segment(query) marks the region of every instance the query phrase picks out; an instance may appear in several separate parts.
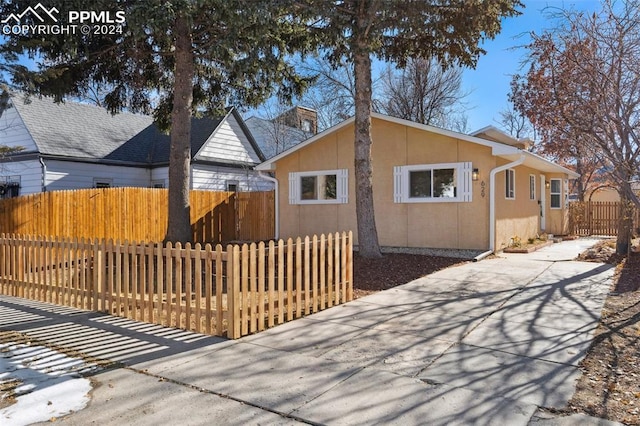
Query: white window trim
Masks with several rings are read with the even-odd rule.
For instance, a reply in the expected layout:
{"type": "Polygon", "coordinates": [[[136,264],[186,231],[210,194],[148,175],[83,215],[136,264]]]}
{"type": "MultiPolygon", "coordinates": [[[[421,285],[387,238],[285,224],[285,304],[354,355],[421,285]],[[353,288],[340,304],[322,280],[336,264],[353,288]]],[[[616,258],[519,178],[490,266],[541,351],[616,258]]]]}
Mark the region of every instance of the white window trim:
{"type": "Polygon", "coordinates": [[[339,204],[344,204],[348,203],[348,169],[336,169],[334,170],[308,171],[304,172],[293,172],[289,173],[289,204],[296,205],[339,204]],[[301,197],[301,186],[300,181],[302,177],[309,176],[324,176],[326,175],[336,175],[336,199],[302,200],[301,197]]]}
{"type": "Polygon", "coordinates": [[[562,186],[563,184],[562,179],[558,178],[553,178],[551,179],[550,180],[550,186],[549,190],[550,198],[549,206],[550,204],[550,209],[557,210],[563,209],[562,208],[562,186]],[[558,195],[559,205],[558,207],[554,207],[552,199],[553,200],[552,196],[554,195],[558,195]],[[555,181],[559,181],[558,186],[560,190],[560,192],[553,192],[553,182],[555,181]]]}
{"type": "Polygon", "coordinates": [[[516,198],[516,191],[515,174],[515,169],[508,169],[506,170],[505,171],[505,199],[508,200],[515,200],[516,198]],[[511,181],[513,188],[512,194],[509,197],[507,194],[507,184],[509,181],[508,176],[511,172],[512,174],[512,179],[511,181]]]}
{"type": "Polygon", "coordinates": [[[531,174],[529,176],[529,193],[530,191],[529,198],[531,200],[536,200],[536,181],[537,179],[535,175],[531,174]]]}
{"type": "Polygon", "coordinates": [[[472,202],[472,162],[460,162],[458,163],[448,163],[426,164],[399,166],[394,167],[394,203],[436,203],[459,202],[472,202]],[[456,197],[423,197],[425,198],[410,197],[409,183],[410,181],[409,175],[411,171],[431,170],[436,169],[456,169],[456,197]]]}
{"type": "Polygon", "coordinates": [[[237,180],[226,180],[225,183],[225,191],[230,192],[240,192],[240,182],[237,180]],[[235,185],[236,189],[237,190],[233,191],[229,187],[233,185],[235,185]]]}

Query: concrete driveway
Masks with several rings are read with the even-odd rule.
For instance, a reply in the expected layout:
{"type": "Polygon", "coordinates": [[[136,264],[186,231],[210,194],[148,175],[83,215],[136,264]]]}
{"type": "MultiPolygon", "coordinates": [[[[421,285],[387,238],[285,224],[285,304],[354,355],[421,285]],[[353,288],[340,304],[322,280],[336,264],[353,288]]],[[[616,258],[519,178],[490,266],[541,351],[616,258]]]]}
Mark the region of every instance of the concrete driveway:
{"type": "Polygon", "coordinates": [[[446,425],[609,424],[599,419],[577,416],[552,420],[538,414],[538,407],[564,407],[571,396],[580,373],[577,367],[591,342],[614,270],[608,265],[572,261],[578,253],[596,242],[583,239],[556,244],[531,254],[505,255],[444,270],[401,286],[357,300],[236,341],[228,341],[107,316],[0,296],[0,328],[15,330],[98,357],[117,360],[126,367],[96,374],[97,387],[87,408],[62,420],[66,424],[163,424],[178,421],[182,424],[417,424],[446,425]]]}

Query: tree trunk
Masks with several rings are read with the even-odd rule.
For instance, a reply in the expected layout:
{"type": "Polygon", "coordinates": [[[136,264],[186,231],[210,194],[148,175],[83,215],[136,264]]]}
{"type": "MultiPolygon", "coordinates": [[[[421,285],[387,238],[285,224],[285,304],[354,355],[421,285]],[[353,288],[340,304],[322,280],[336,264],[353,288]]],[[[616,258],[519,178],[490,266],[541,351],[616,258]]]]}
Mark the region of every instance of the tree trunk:
{"type": "Polygon", "coordinates": [[[356,48],[354,54],[354,71],[356,96],[355,101],[355,161],[356,209],[358,240],[358,249],[361,256],[369,258],[381,257],[375,220],[372,179],[371,146],[372,146],[371,129],[372,96],[371,61],[369,52],[365,44],[364,35],[358,34],[356,42],[356,48]]]}
{"type": "Polygon", "coordinates": [[[193,96],[193,88],[194,66],[190,28],[188,20],[185,16],[179,15],[176,19],[174,28],[175,46],[175,60],[173,106],[171,117],[171,138],[169,168],[168,224],[165,241],[178,242],[187,242],[192,240],[192,235],[190,221],[190,171],[191,149],[190,144],[191,122],[191,111],[193,96]]]}
{"type": "Polygon", "coordinates": [[[633,231],[633,219],[634,205],[623,192],[620,202],[619,211],[618,232],[616,244],[616,254],[625,256],[629,253],[631,240],[633,231]]]}

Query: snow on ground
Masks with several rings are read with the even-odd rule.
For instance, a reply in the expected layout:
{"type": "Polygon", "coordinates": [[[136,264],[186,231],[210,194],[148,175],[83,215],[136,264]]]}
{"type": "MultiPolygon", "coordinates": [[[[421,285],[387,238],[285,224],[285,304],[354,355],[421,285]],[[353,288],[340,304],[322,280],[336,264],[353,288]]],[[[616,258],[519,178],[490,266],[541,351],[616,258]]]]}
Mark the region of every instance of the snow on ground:
{"type": "Polygon", "coordinates": [[[31,346],[23,344],[0,344],[0,389],[6,389],[0,396],[0,415],[0,424],[4,426],[24,425],[44,421],[83,409],[90,399],[91,382],[80,375],[97,371],[100,368],[81,359],[72,357],[42,346],[31,346]],[[16,400],[12,405],[6,406],[12,397],[16,400]]]}

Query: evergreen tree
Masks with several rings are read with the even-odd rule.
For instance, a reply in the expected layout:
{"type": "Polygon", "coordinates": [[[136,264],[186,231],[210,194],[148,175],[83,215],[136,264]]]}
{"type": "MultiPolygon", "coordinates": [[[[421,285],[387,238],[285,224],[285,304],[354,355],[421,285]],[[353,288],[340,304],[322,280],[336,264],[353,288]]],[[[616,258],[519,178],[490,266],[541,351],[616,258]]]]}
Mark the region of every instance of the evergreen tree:
{"type": "MultiPolygon", "coordinates": [[[[109,12],[111,17],[124,16],[125,22],[115,25],[105,34],[96,33],[91,24],[89,34],[83,34],[78,26],[75,34],[37,34],[32,32],[8,35],[0,48],[1,70],[10,73],[13,85],[29,94],[53,96],[58,101],[81,95],[97,85],[105,93],[103,105],[113,113],[126,109],[132,112],[152,112],[160,126],[171,132],[169,175],[169,220],[165,240],[182,242],[191,240],[189,191],[190,185],[190,124],[192,115],[218,115],[229,105],[244,107],[257,105],[279,88],[278,93],[284,100],[300,94],[306,83],[285,60],[291,52],[306,50],[310,35],[289,16],[293,6],[286,0],[41,0],[41,4],[50,11],[53,6],[59,11],[58,25],[68,25],[69,11],[109,12]],[[37,70],[20,65],[19,59],[25,55],[37,61],[37,70]]],[[[34,2],[5,0],[0,7],[0,16],[18,15],[34,2]]],[[[33,13],[20,17],[20,24],[41,24],[33,13]]]]}

